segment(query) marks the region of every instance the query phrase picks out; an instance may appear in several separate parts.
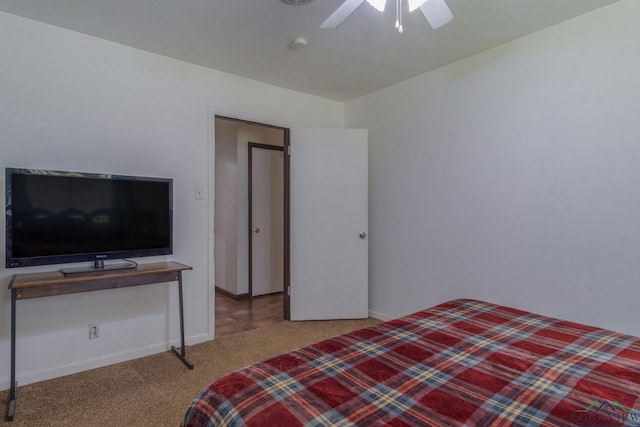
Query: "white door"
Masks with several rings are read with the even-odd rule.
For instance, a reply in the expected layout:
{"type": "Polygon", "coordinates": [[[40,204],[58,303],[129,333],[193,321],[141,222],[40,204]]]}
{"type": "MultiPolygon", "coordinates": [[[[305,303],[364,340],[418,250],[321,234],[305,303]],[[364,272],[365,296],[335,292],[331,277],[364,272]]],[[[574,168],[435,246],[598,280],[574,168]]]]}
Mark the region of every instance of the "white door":
{"type": "Polygon", "coordinates": [[[290,164],[290,320],[310,320],[364,318],[368,317],[368,239],[366,235],[368,224],[368,131],[360,129],[291,129],[290,140],[291,149],[290,164]]]}
{"type": "Polygon", "coordinates": [[[252,226],[250,231],[252,252],[251,261],[252,272],[251,277],[253,296],[282,292],[284,280],[283,275],[283,176],[283,151],[252,147],[251,152],[252,177],[251,204],[252,226]]]}

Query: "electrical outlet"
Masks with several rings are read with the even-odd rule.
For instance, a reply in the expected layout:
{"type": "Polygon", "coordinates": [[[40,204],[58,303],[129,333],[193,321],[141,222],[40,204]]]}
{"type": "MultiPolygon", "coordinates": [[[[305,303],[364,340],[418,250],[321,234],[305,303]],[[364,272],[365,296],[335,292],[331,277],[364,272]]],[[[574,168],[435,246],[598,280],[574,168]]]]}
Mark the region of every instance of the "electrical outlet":
{"type": "Polygon", "coordinates": [[[99,329],[98,325],[94,324],[90,324],[88,325],[89,333],[89,340],[96,339],[99,337],[99,329]]]}

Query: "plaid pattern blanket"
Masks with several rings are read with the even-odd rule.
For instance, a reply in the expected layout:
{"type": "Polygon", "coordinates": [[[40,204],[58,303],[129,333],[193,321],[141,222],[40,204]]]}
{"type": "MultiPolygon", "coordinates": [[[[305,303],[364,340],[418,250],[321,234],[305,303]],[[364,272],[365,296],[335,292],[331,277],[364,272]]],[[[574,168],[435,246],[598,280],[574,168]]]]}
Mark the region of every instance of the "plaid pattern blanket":
{"type": "Polygon", "coordinates": [[[183,426],[461,426],[640,426],[640,338],[534,314],[511,308],[474,300],[454,300],[407,316],[326,340],[270,359],[224,376],[200,392],[184,415],[183,426]]]}

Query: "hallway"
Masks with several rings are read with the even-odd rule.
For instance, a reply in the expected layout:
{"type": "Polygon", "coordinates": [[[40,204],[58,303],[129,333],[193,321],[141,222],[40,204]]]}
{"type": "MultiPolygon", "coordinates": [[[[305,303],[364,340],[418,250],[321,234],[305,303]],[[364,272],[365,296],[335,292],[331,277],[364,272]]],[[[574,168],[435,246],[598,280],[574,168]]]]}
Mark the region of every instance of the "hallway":
{"type": "Polygon", "coordinates": [[[233,334],[274,324],[283,321],[283,297],[281,293],[273,294],[257,297],[252,300],[248,299],[238,301],[215,292],[215,337],[233,334]]]}

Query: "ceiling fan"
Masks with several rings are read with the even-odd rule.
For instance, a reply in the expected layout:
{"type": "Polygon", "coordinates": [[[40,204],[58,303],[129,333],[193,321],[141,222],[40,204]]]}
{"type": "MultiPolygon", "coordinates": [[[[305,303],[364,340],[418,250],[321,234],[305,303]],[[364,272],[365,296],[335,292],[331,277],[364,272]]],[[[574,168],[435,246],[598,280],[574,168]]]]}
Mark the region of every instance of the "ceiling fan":
{"type": "MultiPolygon", "coordinates": [[[[454,16],[444,0],[408,0],[409,10],[411,12],[418,8],[420,9],[433,29],[437,29],[452,20],[454,16]]],[[[340,25],[356,8],[362,4],[365,0],[345,0],[322,24],[320,28],[327,29],[333,29],[340,25]]],[[[400,33],[403,30],[402,23],[402,0],[395,0],[397,17],[396,22],[396,27],[400,33]]],[[[385,10],[386,0],[366,0],[368,3],[381,12],[385,10]]]]}

